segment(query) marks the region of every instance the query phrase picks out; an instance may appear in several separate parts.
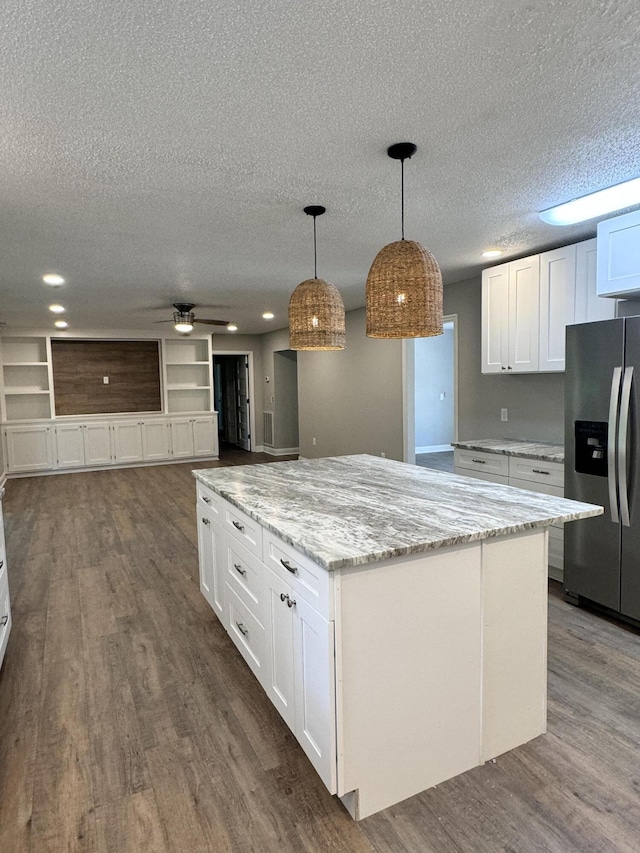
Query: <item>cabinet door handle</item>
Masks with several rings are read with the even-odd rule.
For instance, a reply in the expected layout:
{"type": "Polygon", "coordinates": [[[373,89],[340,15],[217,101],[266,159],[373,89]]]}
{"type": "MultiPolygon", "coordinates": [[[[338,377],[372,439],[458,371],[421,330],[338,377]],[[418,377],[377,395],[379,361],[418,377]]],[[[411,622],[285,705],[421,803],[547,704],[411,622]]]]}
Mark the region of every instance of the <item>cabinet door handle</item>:
{"type": "Polygon", "coordinates": [[[203,524],[208,525],[210,524],[210,520],[206,518],[203,517],[202,520],[203,524]]]}
{"type": "Polygon", "coordinates": [[[289,562],[283,559],[279,559],[284,568],[293,574],[297,574],[298,572],[298,568],[289,564],[289,562]]]}
{"type": "Polygon", "coordinates": [[[243,576],[246,576],[247,572],[246,569],[242,568],[241,564],[235,564],[234,562],[234,568],[237,572],[243,576]]]}
{"type": "Polygon", "coordinates": [[[538,469],[532,469],[532,472],[537,474],[548,475],[550,474],[550,472],[546,470],[538,469]]]}
{"type": "Polygon", "coordinates": [[[472,458],[472,462],[480,464],[486,464],[486,460],[472,458]]]}
{"type": "Polygon", "coordinates": [[[7,614],[0,619],[0,627],[4,627],[7,623],[9,618],[8,614],[7,614]]]}
{"type": "Polygon", "coordinates": [[[238,522],[234,520],[233,519],[232,523],[235,528],[241,532],[244,532],[244,526],[238,522]]]}
{"type": "Polygon", "coordinates": [[[202,497],[204,501],[208,504],[211,504],[211,499],[204,495],[202,497]]]}
{"type": "Polygon", "coordinates": [[[249,633],[248,629],[246,629],[242,623],[236,621],[236,625],[239,631],[245,636],[249,633]]]}

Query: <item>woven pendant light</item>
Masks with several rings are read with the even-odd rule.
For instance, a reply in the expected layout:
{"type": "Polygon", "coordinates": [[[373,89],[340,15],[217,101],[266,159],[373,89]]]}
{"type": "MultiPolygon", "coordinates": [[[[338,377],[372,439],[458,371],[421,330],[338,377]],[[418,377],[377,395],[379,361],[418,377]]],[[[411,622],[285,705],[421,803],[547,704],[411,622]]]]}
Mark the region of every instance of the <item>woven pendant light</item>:
{"type": "Polygon", "coordinates": [[[434,336],[443,333],[442,279],[440,269],[433,255],[418,242],[404,240],[404,160],[410,158],[418,148],[412,143],[398,143],[389,147],[387,154],[393,159],[401,159],[402,215],[402,239],[387,245],[380,250],[371,266],[366,283],[366,336],[377,338],[410,338],[434,336]]]}
{"type": "Polygon", "coordinates": [[[334,285],[317,277],[316,217],[324,214],[326,209],[319,205],[304,207],[305,214],[313,217],[314,227],[314,278],[306,280],[298,285],[291,296],[289,304],[289,326],[290,348],[294,350],[341,350],[345,348],[345,309],[340,293],[334,285]]]}

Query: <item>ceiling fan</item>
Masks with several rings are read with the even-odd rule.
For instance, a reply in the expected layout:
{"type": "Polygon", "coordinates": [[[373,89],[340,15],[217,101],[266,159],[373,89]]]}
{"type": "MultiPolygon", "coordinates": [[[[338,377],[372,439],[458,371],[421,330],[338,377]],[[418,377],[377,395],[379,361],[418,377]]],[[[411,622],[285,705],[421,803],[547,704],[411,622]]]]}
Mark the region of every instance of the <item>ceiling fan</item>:
{"type": "Polygon", "coordinates": [[[192,310],[196,307],[194,303],[182,302],[177,303],[173,303],[173,307],[176,309],[173,315],[173,320],[168,320],[154,321],[158,323],[173,322],[175,330],[184,334],[189,334],[193,329],[194,323],[221,326],[227,326],[230,322],[226,320],[208,319],[201,318],[196,319],[192,310]]]}

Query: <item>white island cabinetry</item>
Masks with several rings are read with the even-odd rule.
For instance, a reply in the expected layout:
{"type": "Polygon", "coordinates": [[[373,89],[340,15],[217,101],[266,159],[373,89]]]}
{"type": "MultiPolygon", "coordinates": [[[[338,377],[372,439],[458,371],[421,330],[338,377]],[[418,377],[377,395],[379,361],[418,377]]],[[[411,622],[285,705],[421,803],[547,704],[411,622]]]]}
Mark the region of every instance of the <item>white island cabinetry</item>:
{"type": "Polygon", "coordinates": [[[469,480],[365,456],[197,471],[201,590],[211,604],[211,588],[221,589],[222,607],[212,604],[230,636],[331,793],[339,795],[352,816],[357,820],[465,771],[543,733],[546,727],[546,566],[549,523],[600,513],[600,508],[469,480]],[[491,505],[492,528],[479,525],[473,507],[491,505]],[[219,509],[206,525],[205,498],[219,509]],[[321,492],[309,499],[308,482],[322,483],[321,492]],[[455,505],[450,536],[443,517],[455,505]],[[215,527],[218,546],[209,537],[209,527],[215,527]]]}
{"type": "Polygon", "coordinates": [[[0,666],[1,668],[7,646],[12,623],[9,591],[8,576],[4,535],[2,500],[4,496],[4,487],[0,487],[0,666]]]}

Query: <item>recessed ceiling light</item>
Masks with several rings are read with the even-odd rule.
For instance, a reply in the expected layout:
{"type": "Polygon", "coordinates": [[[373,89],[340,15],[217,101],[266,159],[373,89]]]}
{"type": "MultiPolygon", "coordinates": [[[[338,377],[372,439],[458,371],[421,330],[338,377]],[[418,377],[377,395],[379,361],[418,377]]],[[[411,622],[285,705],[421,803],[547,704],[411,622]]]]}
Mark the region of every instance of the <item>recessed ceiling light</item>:
{"type": "Polygon", "coordinates": [[[273,312],[269,311],[262,313],[262,318],[266,320],[270,320],[274,319],[275,316],[273,312]]]}
{"type": "Polygon", "coordinates": [[[54,324],[56,328],[63,329],[68,327],[68,322],[64,320],[56,320],[54,324]]]}
{"type": "Polygon", "coordinates": [[[62,305],[58,304],[53,304],[49,306],[49,310],[53,313],[58,314],[64,313],[65,309],[62,305]]]}
{"type": "Polygon", "coordinates": [[[502,250],[494,249],[484,250],[481,254],[485,259],[491,259],[499,257],[503,254],[502,250]]]}
{"type": "Polygon", "coordinates": [[[559,226],[579,223],[609,213],[629,207],[640,204],[640,178],[636,178],[550,208],[539,213],[540,218],[546,223],[559,226]]]}
{"type": "Polygon", "coordinates": [[[42,278],[45,283],[52,286],[57,286],[61,285],[65,283],[65,279],[57,274],[45,274],[42,278]]]}
{"type": "Polygon", "coordinates": [[[234,332],[238,330],[238,329],[237,325],[231,323],[226,326],[228,332],[234,332]]]}

